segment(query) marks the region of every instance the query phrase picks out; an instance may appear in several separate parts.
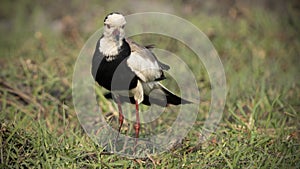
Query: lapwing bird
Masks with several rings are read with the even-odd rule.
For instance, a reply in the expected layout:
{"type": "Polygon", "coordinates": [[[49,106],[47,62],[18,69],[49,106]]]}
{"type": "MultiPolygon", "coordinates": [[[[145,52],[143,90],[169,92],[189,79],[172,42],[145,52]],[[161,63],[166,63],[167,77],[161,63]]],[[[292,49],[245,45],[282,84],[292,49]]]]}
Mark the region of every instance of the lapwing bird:
{"type": "Polygon", "coordinates": [[[151,50],[152,46],[142,46],[125,37],[124,28],[126,24],[125,18],[122,14],[114,12],[107,15],[104,20],[104,27],[103,34],[97,42],[92,61],[92,76],[99,85],[110,91],[109,93],[104,96],[107,98],[114,99],[118,106],[119,116],[119,125],[117,139],[122,126],[124,117],[122,112],[121,103],[128,102],[136,105],[136,122],[134,126],[136,141],[139,136],[140,125],[139,112],[139,104],[149,105],[154,104],[161,106],[166,106],[170,104],[175,105],[191,103],[187,100],[178,97],[161,84],[160,81],[166,79],[164,72],[170,68],[169,66],[159,61],[151,50]]]}

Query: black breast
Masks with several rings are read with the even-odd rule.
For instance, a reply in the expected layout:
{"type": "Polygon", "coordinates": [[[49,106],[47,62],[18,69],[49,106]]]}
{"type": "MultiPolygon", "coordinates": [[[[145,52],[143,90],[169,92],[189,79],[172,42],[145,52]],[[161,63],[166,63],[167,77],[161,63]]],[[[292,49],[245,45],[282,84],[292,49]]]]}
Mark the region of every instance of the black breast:
{"type": "Polygon", "coordinates": [[[100,41],[101,40],[99,40],[96,47],[92,62],[92,74],[94,78],[98,83],[101,87],[102,86],[108,90],[128,90],[133,88],[136,87],[138,78],[137,77],[131,70],[127,65],[127,59],[130,55],[131,51],[129,44],[124,40],[122,45],[117,56],[115,56],[115,59],[111,61],[106,60],[104,55],[99,51],[100,41]]]}

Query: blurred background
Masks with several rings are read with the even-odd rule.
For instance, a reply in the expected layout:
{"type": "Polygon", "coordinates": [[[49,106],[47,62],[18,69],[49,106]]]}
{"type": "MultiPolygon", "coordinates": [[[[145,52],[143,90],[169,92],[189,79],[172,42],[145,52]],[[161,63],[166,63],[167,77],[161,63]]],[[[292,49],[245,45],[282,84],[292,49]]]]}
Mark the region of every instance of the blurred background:
{"type": "MultiPolygon", "coordinates": [[[[71,87],[74,64],[79,53],[84,44],[92,34],[102,27],[104,16],[113,11],[117,11],[127,15],[142,12],[163,12],[173,14],[183,18],[191,22],[207,35],[218,52],[224,67],[227,80],[228,94],[224,114],[221,124],[223,133],[216,134],[212,144],[223,144],[223,139],[229,135],[242,145],[236,151],[247,147],[253,143],[245,140],[251,140],[261,145],[263,151],[267,151],[265,146],[272,146],[271,155],[266,157],[273,165],[280,159],[279,166],[299,166],[299,149],[300,75],[299,55],[300,51],[300,2],[296,0],[281,1],[267,0],[212,0],[208,1],[184,0],[119,1],[89,0],[90,1],[71,0],[43,1],[33,0],[14,1],[0,1],[0,93],[1,99],[0,132],[2,140],[1,153],[1,162],[7,166],[18,165],[19,160],[18,156],[31,159],[39,158],[34,155],[40,151],[34,148],[37,143],[33,142],[28,143],[29,149],[32,154],[21,151],[19,143],[37,137],[47,142],[58,142],[64,146],[66,145],[83,153],[89,147],[83,143],[86,139],[78,140],[78,134],[80,138],[85,134],[76,131],[81,130],[72,103],[72,92],[71,87]],[[54,137],[62,137],[67,140],[63,143],[59,140],[50,140],[54,137]],[[74,144],[74,140],[83,144],[84,148],[80,149],[74,144]],[[282,138],[291,142],[283,144],[282,138]],[[45,129],[50,135],[43,135],[45,129]],[[38,124],[32,123],[32,119],[36,120],[38,124]],[[12,151],[18,155],[11,155],[12,151]]],[[[196,72],[198,85],[204,100],[200,107],[199,124],[195,124],[198,132],[208,112],[210,103],[210,83],[205,69],[196,72]]],[[[166,38],[160,39],[150,36],[134,38],[140,43],[145,45],[154,43],[160,47],[171,51],[181,56],[192,56],[191,51],[177,50],[174,40],[166,38]]],[[[255,156],[244,163],[234,163],[235,157],[228,155],[227,159],[234,161],[228,164],[227,160],[219,162],[219,157],[210,158],[211,162],[217,161],[216,165],[245,165],[258,163],[264,160],[255,156]]],[[[48,159],[55,153],[46,146],[45,155],[40,161],[40,165],[44,166],[46,161],[62,166],[69,165],[48,159]]],[[[77,156],[76,151],[68,155],[67,149],[54,146],[59,151],[61,156],[71,157],[67,161],[73,162],[71,156],[77,156]]],[[[112,112],[116,111],[104,101],[102,105],[104,112],[112,112]]],[[[188,135],[189,142],[198,137],[197,132],[188,135]]],[[[90,164],[98,159],[88,154],[90,164]]],[[[244,156],[253,155],[249,149],[244,151],[244,156]]],[[[119,161],[117,157],[105,159],[111,162],[119,161]]],[[[191,61],[188,66],[196,67],[195,62],[191,61]]],[[[94,149],[90,148],[89,153],[96,154],[94,149]]],[[[205,154],[197,154],[206,160],[205,154]]],[[[25,160],[25,166],[32,163],[25,160]]],[[[211,163],[204,160],[204,164],[211,163]]],[[[208,152],[215,151],[209,148],[208,152]]],[[[102,161],[97,164],[106,164],[102,161]]]]}
{"type": "MultiPolygon", "coordinates": [[[[230,98],[236,96],[245,96],[247,90],[252,90],[246,85],[239,84],[260,83],[259,80],[266,77],[268,86],[293,86],[300,77],[295,75],[299,72],[299,18],[299,1],[293,0],[284,2],[268,0],[242,1],[227,0],[223,1],[216,0],[208,1],[185,0],[169,1],[124,1],[120,2],[114,1],[61,1],[33,1],[25,0],[21,2],[9,1],[1,1],[0,14],[0,28],[1,38],[0,42],[1,60],[1,66],[5,67],[5,61],[9,61],[21,59],[28,59],[38,62],[58,59],[60,66],[56,67],[46,64],[56,71],[63,72],[72,66],[86,40],[97,30],[102,27],[104,16],[113,11],[118,11],[126,15],[141,12],[164,12],[177,15],[193,23],[206,34],[216,48],[225,67],[229,85],[230,98]],[[232,87],[239,90],[231,91],[232,87]]],[[[145,44],[154,43],[169,50],[176,52],[176,45],[172,42],[168,42],[154,39],[150,37],[139,38],[140,43],[145,44]]],[[[66,83],[70,83],[70,73],[64,76],[66,83]]]]}

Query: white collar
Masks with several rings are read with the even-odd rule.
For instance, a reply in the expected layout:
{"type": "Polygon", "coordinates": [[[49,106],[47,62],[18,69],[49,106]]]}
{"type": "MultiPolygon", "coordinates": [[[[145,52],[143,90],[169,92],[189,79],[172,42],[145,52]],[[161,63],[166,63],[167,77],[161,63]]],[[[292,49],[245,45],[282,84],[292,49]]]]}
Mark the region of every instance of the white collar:
{"type": "Polygon", "coordinates": [[[115,59],[119,53],[119,49],[120,49],[123,43],[122,39],[119,40],[119,42],[116,42],[108,38],[104,37],[100,39],[100,43],[99,50],[106,58],[107,61],[110,61],[115,59]]]}

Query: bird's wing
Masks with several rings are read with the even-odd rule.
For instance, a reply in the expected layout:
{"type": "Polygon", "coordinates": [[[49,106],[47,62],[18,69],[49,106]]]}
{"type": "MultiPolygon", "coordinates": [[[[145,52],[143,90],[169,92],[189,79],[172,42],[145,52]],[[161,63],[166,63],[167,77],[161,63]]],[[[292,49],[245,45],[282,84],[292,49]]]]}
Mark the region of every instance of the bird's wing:
{"type": "Polygon", "coordinates": [[[91,72],[94,79],[96,79],[97,73],[100,63],[102,60],[104,56],[103,55],[99,50],[100,42],[100,40],[103,36],[102,34],[101,38],[97,41],[96,47],[92,60],[92,67],[91,72]]]}
{"type": "Polygon", "coordinates": [[[127,60],[127,64],[134,73],[144,82],[158,81],[164,79],[165,79],[165,77],[163,71],[169,69],[169,66],[159,62],[155,55],[147,48],[139,45],[136,43],[128,39],[126,39],[131,49],[131,53],[128,59],[127,60]]]}

